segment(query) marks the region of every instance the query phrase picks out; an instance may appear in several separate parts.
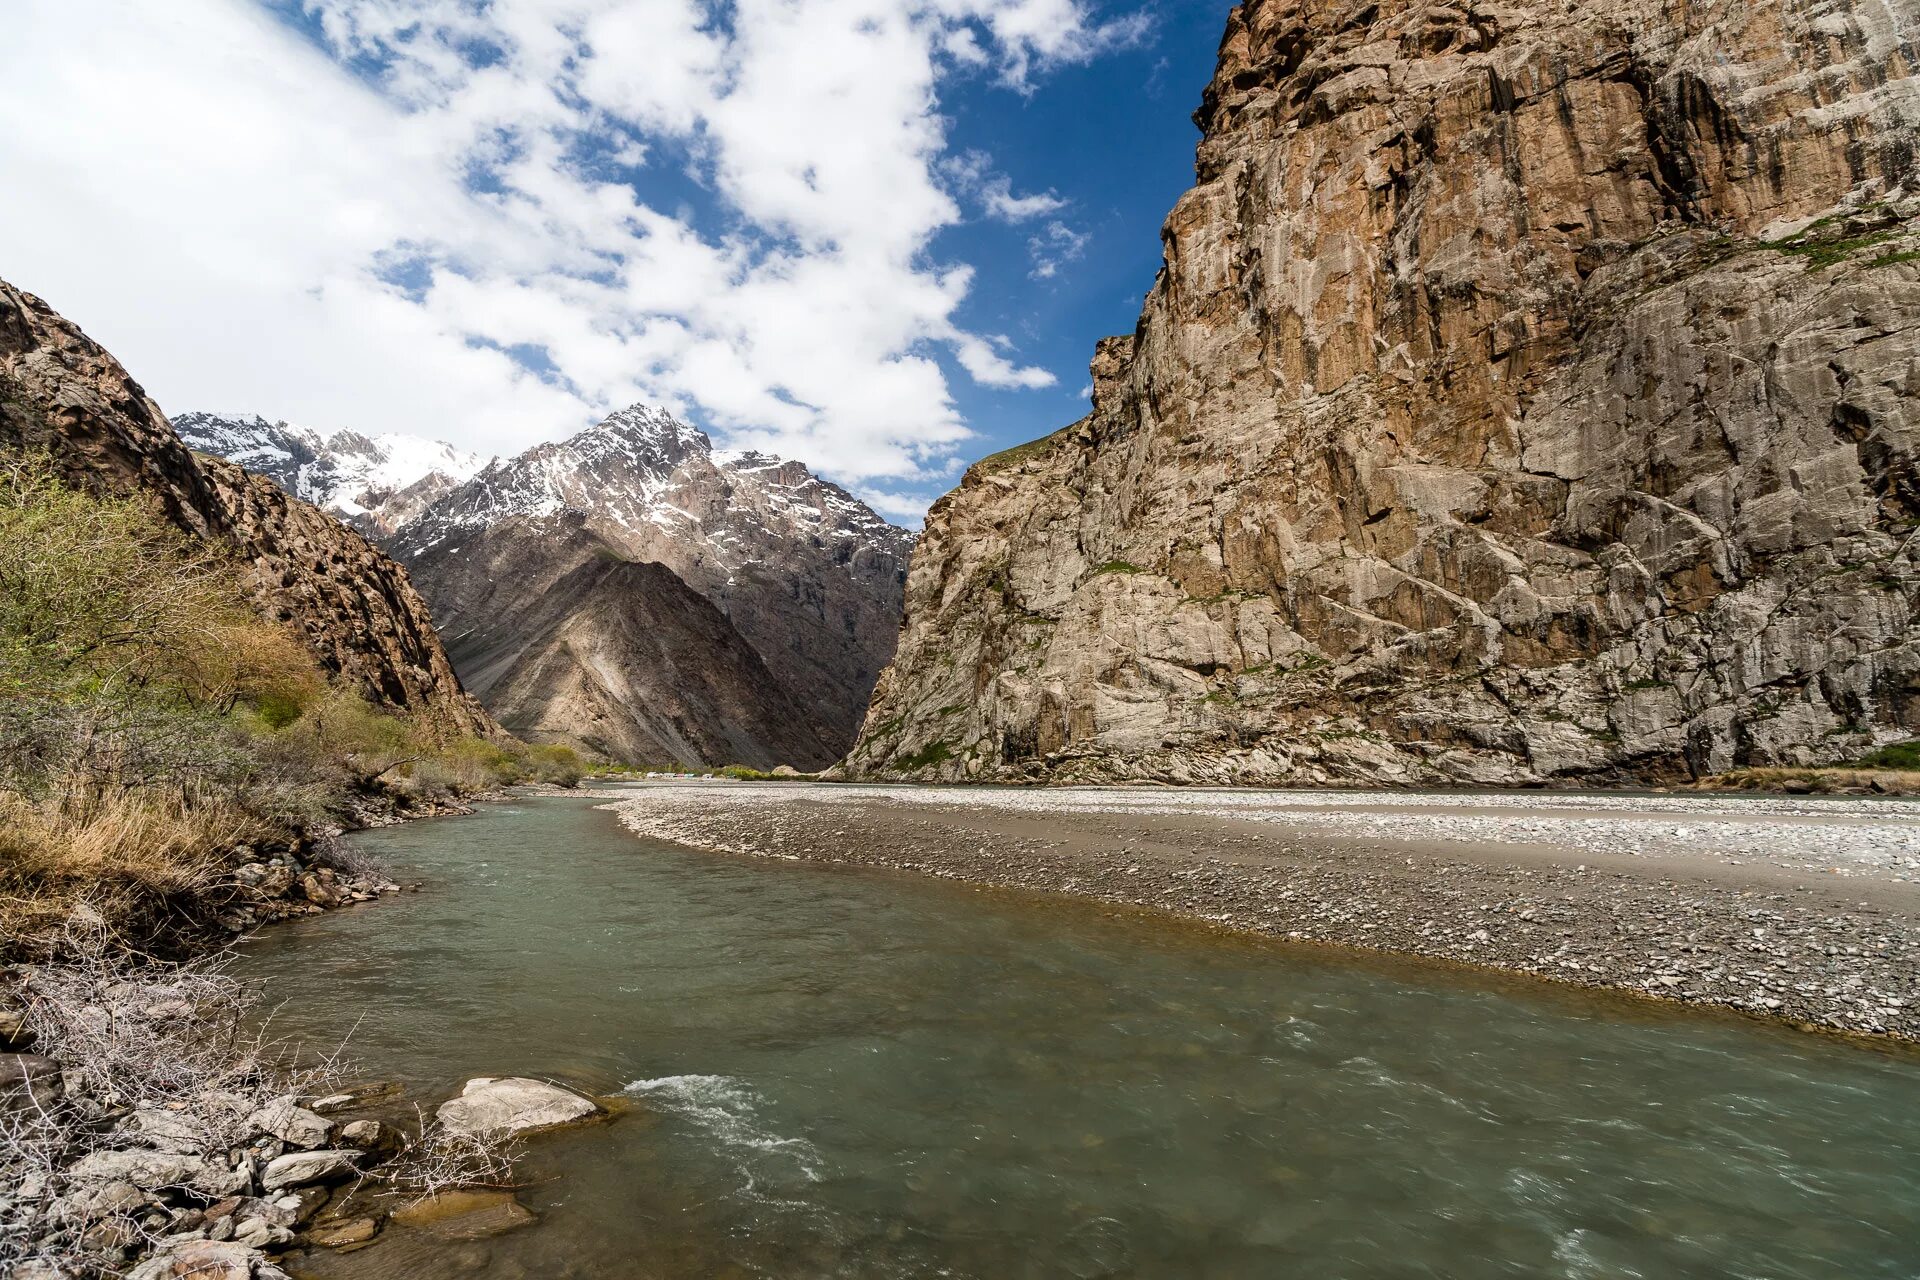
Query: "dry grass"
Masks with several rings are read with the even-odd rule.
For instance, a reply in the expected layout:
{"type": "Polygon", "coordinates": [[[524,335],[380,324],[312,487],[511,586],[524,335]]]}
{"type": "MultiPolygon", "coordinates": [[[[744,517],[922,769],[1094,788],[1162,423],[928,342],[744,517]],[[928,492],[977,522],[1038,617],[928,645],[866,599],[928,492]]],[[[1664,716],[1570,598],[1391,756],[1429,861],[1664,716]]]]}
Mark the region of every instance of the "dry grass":
{"type": "Polygon", "coordinates": [[[184,938],[201,928],[224,896],[218,893],[236,844],[269,839],[281,834],[269,823],[228,799],[143,789],[105,797],[86,805],[37,804],[16,796],[0,796],[0,953],[50,955],[72,921],[106,933],[133,950],[143,950],[148,939],[184,938]]]}
{"type": "Polygon", "coordinates": [[[394,1167],[384,1173],[389,1193],[412,1201],[425,1200],[447,1191],[469,1189],[505,1190],[514,1188],[513,1167],[522,1145],[512,1136],[458,1134],[429,1119],[416,1104],[417,1137],[394,1167]]]}

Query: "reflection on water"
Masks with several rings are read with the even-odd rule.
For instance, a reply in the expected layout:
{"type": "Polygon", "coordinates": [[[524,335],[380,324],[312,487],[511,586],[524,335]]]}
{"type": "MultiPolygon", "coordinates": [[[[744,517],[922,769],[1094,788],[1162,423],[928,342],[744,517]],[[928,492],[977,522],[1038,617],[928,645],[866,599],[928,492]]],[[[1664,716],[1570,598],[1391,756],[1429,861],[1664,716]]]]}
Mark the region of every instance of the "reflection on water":
{"type": "Polygon", "coordinates": [[[541,1227],[450,1251],[393,1242],[298,1264],[315,1277],[669,1277],[1635,1277],[1893,1278],[1920,1275],[1920,1063],[1783,1030],[1406,967],[1360,964],[1079,904],[1030,900],[908,878],[715,858],[635,840],[586,800],[541,800],[356,836],[366,849],[429,881],[426,894],[270,930],[250,947],[245,968],[278,984],[278,1029],[330,1045],[353,1027],[353,1055],[436,1099],[471,1074],[548,1075],[635,1100],[618,1123],[539,1139],[528,1163],[541,1227]]]}

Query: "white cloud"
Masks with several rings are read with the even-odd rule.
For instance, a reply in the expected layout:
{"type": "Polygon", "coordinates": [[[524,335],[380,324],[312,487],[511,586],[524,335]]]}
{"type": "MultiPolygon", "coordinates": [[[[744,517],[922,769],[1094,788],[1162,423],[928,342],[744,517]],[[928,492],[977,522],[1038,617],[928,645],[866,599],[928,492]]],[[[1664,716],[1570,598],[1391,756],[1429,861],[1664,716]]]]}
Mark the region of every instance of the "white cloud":
{"type": "Polygon", "coordinates": [[[988,216],[1006,222],[1018,222],[1053,213],[1065,208],[1068,202],[1049,192],[1018,196],[1012,193],[1010,176],[994,171],[992,157],[982,150],[970,149],[942,160],[940,167],[956,190],[978,201],[988,216]]]}
{"type": "Polygon", "coordinates": [[[1090,239],[1089,235],[1076,231],[1064,223],[1056,220],[1049,223],[1044,230],[1029,239],[1028,247],[1033,266],[1030,274],[1037,279],[1049,279],[1055,277],[1062,266],[1083,256],[1090,239]]]}
{"type": "MultiPolygon", "coordinates": [[[[1018,90],[1049,69],[1139,38],[1141,21],[1095,22],[1082,0],[738,0],[723,9],[681,0],[305,0],[319,44],[248,0],[14,0],[0,57],[0,243],[14,247],[0,269],[93,331],[170,407],[238,406],[317,425],[420,432],[499,452],[563,433],[636,398],[691,411],[726,437],[793,455],[849,479],[938,476],[968,433],[935,355],[946,350],[973,380],[992,387],[1046,387],[1053,375],[1018,363],[1005,339],[968,332],[955,320],[973,277],[965,266],[930,259],[932,237],[959,218],[938,93],[947,77],[983,69],[1018,90]],[[645,202],[664,145],[685,156],[723,213],[713,225],[645,202]]],[[[980,171],[964,192],[1003,221],[1050,217],[1065,206],[1052,192],[1015,195],[1009,178],[980,171]]],[[[1085,238],[1055,219],[1032,241],[1037,276],[1084,252],[1085,238]]]]}

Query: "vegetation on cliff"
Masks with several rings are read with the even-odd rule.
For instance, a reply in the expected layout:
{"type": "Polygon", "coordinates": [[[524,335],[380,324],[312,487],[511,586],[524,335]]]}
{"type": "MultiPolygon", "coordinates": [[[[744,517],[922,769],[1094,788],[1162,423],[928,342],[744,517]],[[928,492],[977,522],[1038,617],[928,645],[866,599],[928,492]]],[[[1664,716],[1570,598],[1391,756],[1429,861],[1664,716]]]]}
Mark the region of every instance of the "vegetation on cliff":
{"type": "Polygon", "coordinates": [[[491,742],[375,707],[350,683],[328,674],[294,632],[251,609],[221,550],[162,521],[142,498],[88,494],[65,483],[46,459],[17,454],[0,461],[0,939],[0,952],[33,953],[79,918],[136,948],[160,947],[208,930],[241,889],[231,873],[257,849],[294,848],[370,809],[432,811],[459,796],[514,780],[577,781],[582,765],[572,751],[491,742]]]}

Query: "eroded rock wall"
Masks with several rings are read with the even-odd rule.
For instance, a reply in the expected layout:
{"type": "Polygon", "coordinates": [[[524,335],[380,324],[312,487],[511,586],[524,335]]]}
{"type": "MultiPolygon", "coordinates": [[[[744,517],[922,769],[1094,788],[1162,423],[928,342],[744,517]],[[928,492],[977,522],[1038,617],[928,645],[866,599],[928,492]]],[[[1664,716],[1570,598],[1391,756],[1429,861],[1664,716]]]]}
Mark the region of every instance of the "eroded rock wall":
{"type": "Polygon", "coordinates": [[[422,718],[450,733],[499,733],[493,718],[464,692],[443,650],[424,602],[409,583],[405,570],[347,525],[228,461],[196,455],[181,442],[157,406],[109,353],[39,299],[0,280],[0,446],[45,451],[74,483],[109,492],[145,494],[165,517],[189,535],[217,542],[231,553],[247,590],[261,614],[293,626],[326,668],[349,680],[374,701],[422,718]]]}
{"type": "Polygon", "coordinates": [[[907,582],[907,626],[847,766],[855,776],[1133,778],[1259,782],[1370,779],[1410,783],[1665,780],[1746,763],[1821,763],[1920,732],[1920,582],[1914,440],[1920,409],[1920,171],[1915,7],[1904,0],[1602,0],[1529,4],[1254,2],[1235,10],[1199,113],[1198,181],[1165,221],[1165,262],[1134,335],[1100,344],[1092,414],[1056,435],[977,465],[931,513],[907,582]]]}

